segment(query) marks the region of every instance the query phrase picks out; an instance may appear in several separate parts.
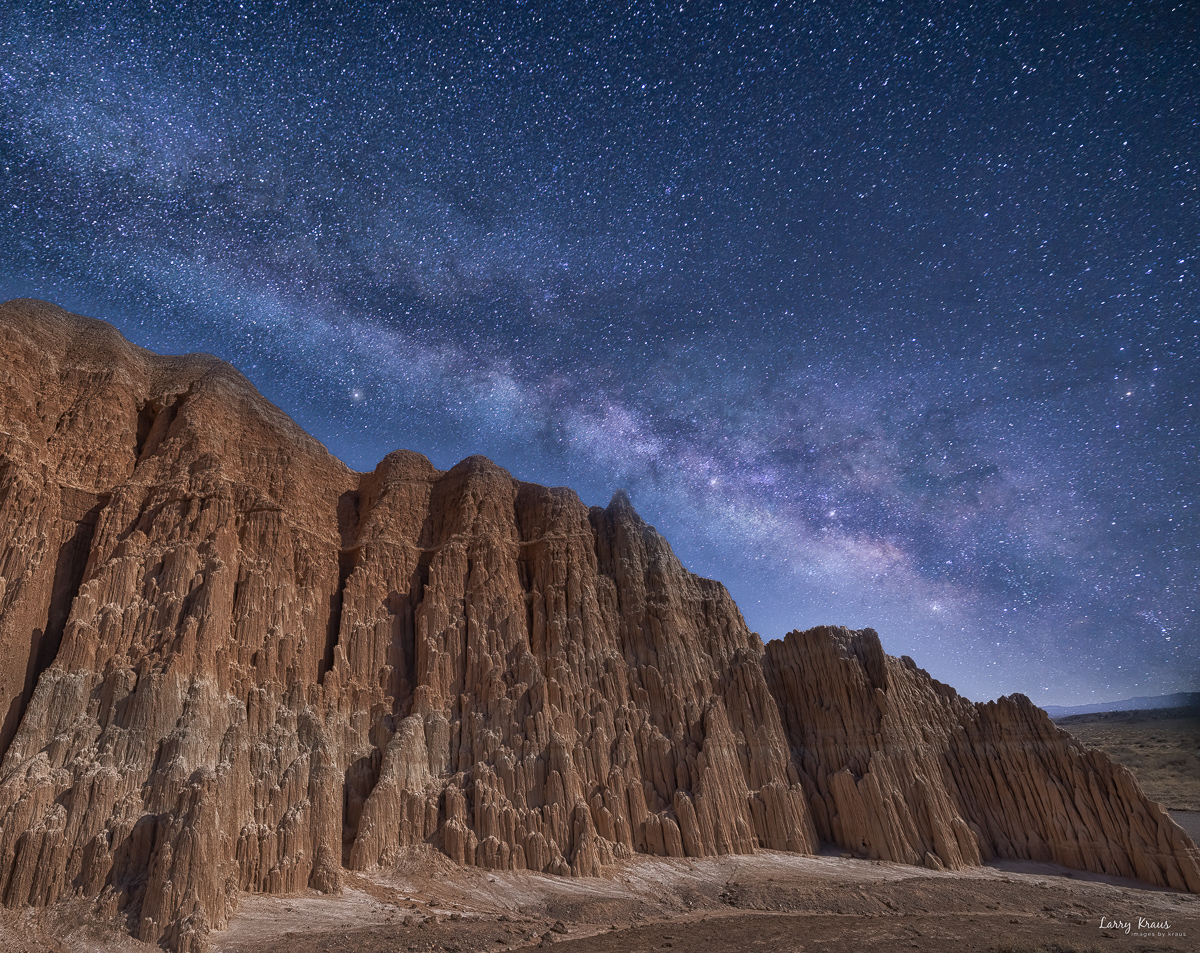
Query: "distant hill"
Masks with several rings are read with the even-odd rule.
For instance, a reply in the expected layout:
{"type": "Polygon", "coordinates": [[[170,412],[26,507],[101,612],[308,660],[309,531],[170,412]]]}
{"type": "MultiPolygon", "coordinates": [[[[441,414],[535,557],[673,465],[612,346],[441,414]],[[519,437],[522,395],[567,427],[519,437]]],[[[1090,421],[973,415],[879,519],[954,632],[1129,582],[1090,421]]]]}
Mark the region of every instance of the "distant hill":
{"type": "Polygon", "coordinates": [[[1059,719],[1075,715],[1121,711],[1144,710],[1167,708],[1200,707],[1200,692],[1181,692],[1167,695],[1136,697],[1122,700],[1074,706],[1041,706],[1052,719],[1059,719]]]}

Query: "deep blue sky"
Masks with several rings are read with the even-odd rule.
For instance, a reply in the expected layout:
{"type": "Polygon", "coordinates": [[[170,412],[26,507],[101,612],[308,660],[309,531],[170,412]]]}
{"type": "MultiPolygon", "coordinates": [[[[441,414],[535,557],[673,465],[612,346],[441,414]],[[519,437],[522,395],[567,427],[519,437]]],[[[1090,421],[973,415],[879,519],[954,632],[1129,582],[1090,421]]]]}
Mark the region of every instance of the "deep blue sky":
{"type": "Polygon", "coordinates": [[[1190,4],[651,3],[419,5],[309,13],[299,4],[171,5],[12,3],[0,13],[0,298],[36,296],[115,323],[132,341],[164,352],[209,351],[229,360],[345,462],[364,470],[397,446],[420,450],[441,468],[483,452],[523,479],[571,486],[593,505],[623,486],[693,571],[723,580],[764,639],[823,622],[876,627],[888,652],[906,655],[975,699],[1021,690],[1040,703],[1071,703],[1200,688],[1200,472],[1197,450],[1200,349],[1200,13],[1190,4]]]}

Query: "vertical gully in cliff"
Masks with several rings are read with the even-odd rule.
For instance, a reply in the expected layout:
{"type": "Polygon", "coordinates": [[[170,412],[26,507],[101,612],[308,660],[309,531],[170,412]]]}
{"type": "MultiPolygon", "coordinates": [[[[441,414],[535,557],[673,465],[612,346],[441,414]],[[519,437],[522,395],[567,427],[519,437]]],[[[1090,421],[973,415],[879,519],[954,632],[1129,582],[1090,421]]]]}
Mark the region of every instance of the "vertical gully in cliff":
{"type": "Polygon", "coordinates": [[[333,666],[336,646],[339,642],[345,589],[347,582],[357,565],[360,554],[356,544],[357,531],[360,520],[360,495],[358,491],[346,491],[339,498],[337,510],[340,545],[338,556],[338,580],[336,588],[330,598],[324,654],[318,669],[318,684],[323,684],[325,676],[333,666]]]}
{"type": "Polygon", "coordinates": [[[355,567],[356,555],[353,551],[339,551],[338,556],[338,564],[339,570],[337,587],[330,598],[330,610],[327,624],[324,654],[318,669],[318,684],[323,684],[326,673],[332,668],[335,656],[335,649],[339,640],[345,588],[348,579],[355,567]]]}
{"type": "Polygon", "coordinates": [[[162,443],[183,405],[193,393],[190,385],[187,391],[146,401],[138,406],[135,443],[135,468],[162,443]],[[169,396],[173,396],[169,404],[165,402],[169,396]]]}
{"type": "Polygon", "coordinates": [[[593,542],[597,563],[597,572],[613,582],[618,614],[623,614],[622,588],[617,578],[617,568],[614,553],[617,533],[616,524],[616,508],[622,499],[628,505],[628,497],[624,490],[617,490],[613,495],[607,508],[593,505],[589,510],[589,520],[593,533],[593,542]]]}
{"type": "Polygon", "coordinates": [[[526,548],[527,543],[521,542],[517,562],[518,577],[521,585],[526,616],[526,638],[532,643],[534,628],[534,605],[535,595],[533,589],[533,572],[526,548]]]}
{"type": "Polygon", "coordinates": [[[22,694],[15,699],[0,726],[0,762],[15,734],[41,675],[54,661],[57,656],[71,607],[82,583],[97,523],[101,512],[110,499],[110,494],[96,495],[64,490],[63,510],[63,539],[58,549],[46,624],[43,629],[33,629],[22,694]]]}
{"type": "Polygon", "coordinates": [[[514,524],[517,530],[518,546],[516,565],[519,583],[521,587],[526,616],[526,638],[532,646],[533,632],[533,605],[534,601],[533,582],[533,569],[530,557],[530,547],[533,543],[521,518],[522,506],[522,494],[518,493],[514,500],[514,524]]]}
{"type": "Polygon", "coordinates": [[[157,408],[150,402],[144,402],[138,408],[135,443],[135,466],[140,460],[157,415],[157,408]]]}

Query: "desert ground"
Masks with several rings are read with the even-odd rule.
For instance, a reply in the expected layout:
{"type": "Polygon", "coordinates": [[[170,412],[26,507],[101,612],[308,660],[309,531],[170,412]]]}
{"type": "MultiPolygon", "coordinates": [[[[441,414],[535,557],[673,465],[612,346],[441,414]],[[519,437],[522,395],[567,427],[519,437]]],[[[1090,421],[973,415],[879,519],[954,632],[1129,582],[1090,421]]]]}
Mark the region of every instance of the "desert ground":
{"type": "MultiPolygon", "coordinates": [[[[831,854],[809,857],[770,852],[696,860],[637,859],[618,866],[605,878],[565,879],[530,873],[501,873],[455,868],[434,850],[415,853],[392,872],[350,876],[342,897],[307,894],[283,898],[245,896],[228,930],[212,936],[215,953],[319,953],[348,950],[358,953],[471,953],[548,947],[580,953],[665,950],[728,953],[746,950],[850,953],[862,950],[1027,953],[1193,951],[1200,939],[1200,898],[1046,865],[1001,863],[955,875],[831,854]]],[[[5,950],[149,952],[151,947],[127,938],[118,922],[97,922],[82,903],[45,911],[5,911],[5,950]]]]}
{"type": "MultiPolygon", "coordinates": [[[[612,868],[605,877],[568,879],[528,873],[500,873],[457,867],[431,849],[413,852],[393,871],[348,875],[343,895],[333,898],[312,892],[286,897],[244,896],[228,930],[213,934],[213,953],[435,953],[468,953],[554,947],[566,953],[623,953],[627,951],[726,953],[745,950],[857,953],[861,950],[1005,953],[1150,953],[1200,950],[1200,898],[1149,887],[1136,881],[1082,873],[1051,865],[1003,861],[965,872],[942,873],[896,864],[865,861],[832,851],[814,858],[773,852],[687,861],[640,857],[612,868]]],[[[1166,805],[1194,838],[1200,835],[1200,721],[1194,713],[1176,711],[1074,716],[1059,725],[1130,767],[1151,796],[1166,805]]],[[[98,920],[88,902],[73,901],[48,910],[17,909],[0,911],[0,951],[129,952],[155,949],[129,938],[123,920],[98,920]]]]}
{"type": "Polygon", "coordinates": [[[671,950],[722,953],[745,950],[978,950],[1030,947],[1053,942],[1069,948],[1193,950],[1200,935],[1200,898],[1140,889],[1129,884],[1076,880],[1051,867],[1038,871],[1027,865],[987,868],[964,877],[829,855],[813,858],[766,852],[756,856],[683,861],[643,858],[622,866],[611,879],[568,882],[540,875],[476,873],[450,889],[423,865],[411,873],[363,883],[359,900],[386,922],[304,939],[278,937],[276,904],[249,905],[217,948],[228,953],[260,950],[301,953],[352,948],[365,953],[438,950],[480,951],[554,945],[575,953],[619,953],[630,950],[671,950]],[[1100,929],[1100,918],[1132,922],[1130,936],[1100,929]],[[1164,930],[1136,931],[1138,917],[1171,925],[1164,930]],[[397,894],[408,899],[408,913],[396,909],[397,894]],[[1134,938],[1134,932],[1189,935],[1134,938]]]}

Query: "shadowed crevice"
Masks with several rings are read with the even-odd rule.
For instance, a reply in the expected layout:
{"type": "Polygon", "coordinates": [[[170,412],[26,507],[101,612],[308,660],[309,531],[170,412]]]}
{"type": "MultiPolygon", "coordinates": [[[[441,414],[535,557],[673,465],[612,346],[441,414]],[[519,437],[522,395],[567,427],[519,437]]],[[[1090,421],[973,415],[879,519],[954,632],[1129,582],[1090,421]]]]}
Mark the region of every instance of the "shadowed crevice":
{"type": "Polygon", "coordinates": [[[357,560],[355,551],[343,551],[338,554],[339,575],[337,587],[330,599],[330,611],[327,625],[325,650],[318,672],[318,684],[323,684],[325,676],[334,664],[335,650],[339,640],[344,599],[344,592],[347,581],[354,570],[357,560]]]}
{"type": "Polygon", "coordinates": [[[181,409],[193,392],[190,386],[187,391],[152,399],[141,403],[138,407],[135,444],[135,468],[156,451],[166,438],[181,409]]]}
{"type": "Polygon", "coordinates": [[[106,495],[102,497],[75,522],[70,534],[60,545],[58,550],[46,623],[44,627],[32,629],[24,683],[21,694],[11,703],[0,730],[0,760],[2,760],[15,734],[41,675],[56,659],[73,602],[82,584],[99,515],[110,498],[106,495]]]}
{"type": "Polygon", "coordinates": [[[382,760],[382,751],[376,748],[368,755],[359,758],[346,769],[343,790],[342,840],[342,866],[349,869],[351,852],[359,830],[362,812],[367,800],[378,781],[382,760]]]}
{"type": "Polygon", "coordinates": [[[325,676],[334,664],[336,646],[339,642],[346,584],[357,565],[360,557],[360,552],[355,546],[360,518],[360,495],[358,491],[345,491],[339,498],[337,510],[338,528],[342,547],[338,554],[338,580],[336,588],[330,599],[324,651],[318,670],[318,684],[323,684],[325,676]]]}
{"type": "Polygon", "coordinates": [[[140,405],[138,409],[135,445],[135,465],[140,461],[144,448],[157,416],[158,410],[154,403],[148,402],[140,405]]]}

